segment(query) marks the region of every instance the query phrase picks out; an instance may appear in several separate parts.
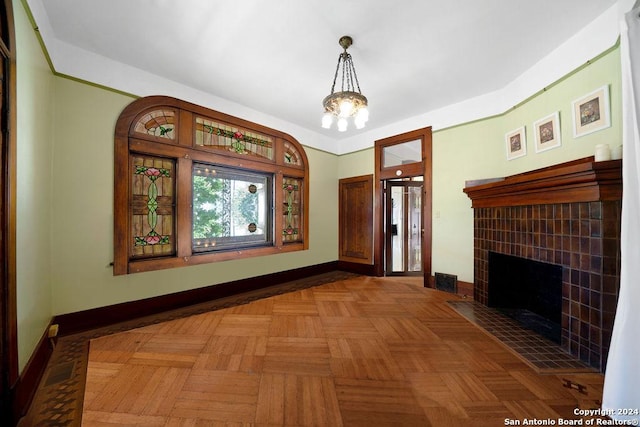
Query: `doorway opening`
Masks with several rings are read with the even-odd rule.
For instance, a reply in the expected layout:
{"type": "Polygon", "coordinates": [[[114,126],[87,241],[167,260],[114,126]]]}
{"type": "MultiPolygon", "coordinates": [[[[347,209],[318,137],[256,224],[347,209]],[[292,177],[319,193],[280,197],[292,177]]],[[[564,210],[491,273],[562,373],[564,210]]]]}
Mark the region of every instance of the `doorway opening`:
{"type": "Polygon", "coordinates": [[[432,137],[431,126],[375,141],[374,212],[374,269],[377,276],[391,275],[414,276],[422,276],[424,287],[434,287],[431,275],[432,227],[432,137]]]}
{"type": "Polygon", "coordinates": [[[388,180],[384,182],[385,190],[385,233],[385,249],[384,253],[385,263],[385,275],[419,276],[423,274],[422,243],[424,231],[423,226],[422,211],[423,177],[414,177],[407,180],[388,180]]]}

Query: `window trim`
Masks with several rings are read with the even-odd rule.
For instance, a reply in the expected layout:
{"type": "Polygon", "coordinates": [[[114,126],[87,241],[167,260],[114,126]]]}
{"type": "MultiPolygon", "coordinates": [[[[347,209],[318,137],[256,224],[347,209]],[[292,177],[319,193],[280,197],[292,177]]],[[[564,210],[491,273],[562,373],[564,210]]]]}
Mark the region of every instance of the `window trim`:
{"type": "Polygon", "coordinates": [[[118,275],[149,271],[281,253],[308,249],[309,239],[308,227],[309,189],[309,175],[308,160],[301,144],[291,136],[283,132],[174,98],[163,96],[150,96],[134,101],[123,110],[116,123],[114,146],[114,249],[113,275],[118,275]],[[193,163],[205,163],[263,173],[273,173],[274,245],[216,252],[194,253],[192,247],[191,175],[193,163]],[[131,194],[131,174],[129,158],[132,153],[174,159],[176,163],[175,204],[175,254],[134,260],[130,251],[132,238],[131,225],[132,211],[130,206],[131,194]],[[250,132],[266,135],[273,140],[273,159],[250,156],[232,151],[213,150],[196,144],[196,117],[209,119],[250,132]],[[284,208],[283,182],[285,178],[299,179],[302,183],[300,241],[286,242],[282,235],[285,228],[283,216],[284,208]],[[175,123],[173,139],[136,132],[135,126],[139,119],[150,112],[160,109],[173,110],[175,123]],[[299,164],[286,164],[285,151],[287,146],[296,150],[299,164]]]}

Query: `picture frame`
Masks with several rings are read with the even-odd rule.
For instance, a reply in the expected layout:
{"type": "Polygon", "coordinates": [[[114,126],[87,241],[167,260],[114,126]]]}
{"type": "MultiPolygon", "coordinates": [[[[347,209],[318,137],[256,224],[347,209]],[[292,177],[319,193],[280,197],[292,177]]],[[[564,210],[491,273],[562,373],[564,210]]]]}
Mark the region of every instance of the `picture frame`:
{"type": "Polygon", "coordinates": [[[561,145],[560,123],[559,112],[557,111],[540,119],[533,123],[534,134],[535,138],[535,148],[537,153],[560,147],[561,145]]]}
{"type": "Polygon", "coordinates": [[[610,111],[609,86],[605,85],[577,99],[572,102],[573,128],[573,136],[576,138],[607,128],[611,126],[610,111]]]}
{"type": "Polygon", "coordinates": [[[511,160],[527,155],[527,149],[525,127],[523,126],[521,127],[506,133],[505,136],[506,150],[507,160],[511,160]]]}

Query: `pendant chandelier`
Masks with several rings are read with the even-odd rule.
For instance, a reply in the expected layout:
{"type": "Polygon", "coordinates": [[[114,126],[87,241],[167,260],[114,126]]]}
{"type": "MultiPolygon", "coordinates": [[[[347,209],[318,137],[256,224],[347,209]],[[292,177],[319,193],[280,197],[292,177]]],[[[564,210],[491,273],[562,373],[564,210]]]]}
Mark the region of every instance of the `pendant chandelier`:
{"type": "Polygon", "coordinates": [[[339,56],[338,62],[330,94],[324,98],[323,103],[325,112],[322,121],[322,127],[328,129],[332,126],[335,117],[336,118],[338,130],[342,132],[346,131],[348,126],[348,119],[352,117],[355,125],[357,129],[362,129],[368,120],[369,114],[367,107],[368,103],[367,99],[361,92],[351,55],[346,51],[353,43],[352,37],[347,36],[340,37],[339,44],[344,50],[339,56]],[[341,82],[340,91],[335,92],[335,88],[339,72],[341,76],[341,82]]]}

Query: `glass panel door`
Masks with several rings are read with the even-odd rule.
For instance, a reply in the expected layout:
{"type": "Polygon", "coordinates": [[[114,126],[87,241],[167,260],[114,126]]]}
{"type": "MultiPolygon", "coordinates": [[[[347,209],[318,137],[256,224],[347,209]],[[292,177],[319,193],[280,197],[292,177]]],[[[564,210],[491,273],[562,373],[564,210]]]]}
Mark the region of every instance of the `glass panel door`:
{"type": "Polygon", "coordinates": [[[385,200],[386,208],[385,234],[386,246],[385,256],[386,260],[386,275],[422,275],[422,197],[423,183],[414,181],[386,181],[386,196],[385,200]]]}

